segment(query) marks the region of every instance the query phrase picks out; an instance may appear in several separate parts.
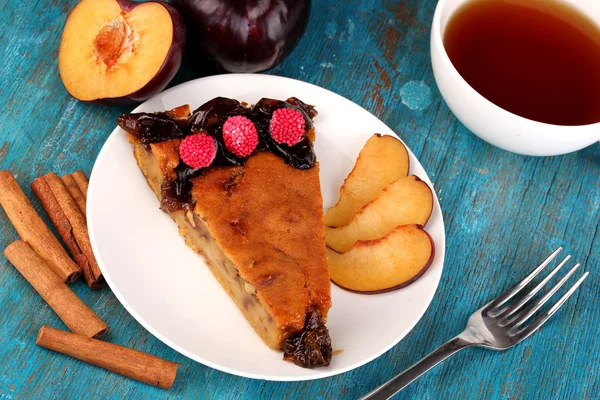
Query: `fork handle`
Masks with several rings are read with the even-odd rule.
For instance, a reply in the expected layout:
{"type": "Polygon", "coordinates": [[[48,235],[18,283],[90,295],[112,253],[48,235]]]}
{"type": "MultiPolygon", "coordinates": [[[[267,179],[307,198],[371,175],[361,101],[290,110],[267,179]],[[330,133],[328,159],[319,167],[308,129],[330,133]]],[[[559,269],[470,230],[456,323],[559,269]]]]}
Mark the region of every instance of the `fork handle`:
{"type": "Polygon", "coordinates": [[[447,342],[411,367],[392,379],[359,399],[360,400],[382,400],[391,398],[394,395],[441,362],[461,350],[475,344],[462,334],[447,342]]]}

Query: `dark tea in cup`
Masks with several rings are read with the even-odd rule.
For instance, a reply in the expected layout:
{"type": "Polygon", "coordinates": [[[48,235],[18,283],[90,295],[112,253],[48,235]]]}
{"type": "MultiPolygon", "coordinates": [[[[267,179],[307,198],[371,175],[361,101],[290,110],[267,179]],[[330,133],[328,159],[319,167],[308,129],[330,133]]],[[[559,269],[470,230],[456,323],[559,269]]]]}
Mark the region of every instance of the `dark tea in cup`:
{"type": "Polygon", "coordinates": [[[557,0],[473,0],[461,6],[449,20],[443,39],[445,49],[453,65],[464,79],[480,94],[501,108],[525,118],[550,124],[571,126],[592,124],[600,122],[600,27],[572,6],[557,0]]]}

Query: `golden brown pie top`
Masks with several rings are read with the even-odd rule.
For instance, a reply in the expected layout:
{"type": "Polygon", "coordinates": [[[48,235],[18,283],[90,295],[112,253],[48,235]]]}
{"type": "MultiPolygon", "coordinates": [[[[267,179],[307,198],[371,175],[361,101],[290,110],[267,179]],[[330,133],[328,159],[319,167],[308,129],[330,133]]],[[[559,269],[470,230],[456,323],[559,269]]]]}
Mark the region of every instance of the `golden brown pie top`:
{"type": "Polygon", "coordinates": [[[300,170],[284,163],[283,159],[269,152],[258,152],[251,156],[244,166],[212,168],[206,170],[203,175],[192,179],[193,186],[192,195],[196,200],[195,211],[204,221],[223,252],[235,263],[242,278],[254,286],[257,295],[281,326],[287,326],[293,330],[303,329],[307,312],[312,305],[317,307],[324,320],[331,305],[329,276],[324,241],[323,210],[318,165],[310,169],[300,170]]]}

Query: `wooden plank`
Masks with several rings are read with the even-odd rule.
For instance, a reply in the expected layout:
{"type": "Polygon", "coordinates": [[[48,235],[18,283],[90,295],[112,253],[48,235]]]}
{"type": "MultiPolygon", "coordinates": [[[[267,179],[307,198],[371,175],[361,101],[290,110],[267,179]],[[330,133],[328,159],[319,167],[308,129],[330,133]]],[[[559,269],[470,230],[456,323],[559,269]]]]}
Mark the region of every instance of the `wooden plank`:
{"type": "MultiPolygon", "coordinates": [[[[561,244],[593,273],[579,293],[562,309],[559,317],[526,342],[510,351],[500,353],[469,349],[441,365],[404,391],[398,398],[471,398],[494,399],[596,398],[599,392],[600,353],[597,339],[600,316],[598,272],[600,248],[600,144],[573,154],[548,158],[523,157],[498,150],[470,134],[452,115],[437,92],[429,62],[429,28],[436,0],[321,1],[315,2],[307,33],[289,59],[268,73],[304,80],[330,89],[365,107],[394,129],[419,157],[434,183],[445,215],[447,239],[446,265],[438,291],[424,318],[401,343],[375,361],[346,374],[314,382],[278,383],[243,379],[208,368],[183,357],[150,335],[123,308],[109,290],[91,291],[80,281],[73,290],[112,327],[107,339],[183,364],[171,391],[154,388],[36,347],[35,336],[43,324],[64,328],[60,321],[4,258],[0,258],[0,399],[35,398],[190,398],[355,399],[406,368],[462,329],[470,312],[508,287],[553,249],[561,244]]],[[[41,215],[46,215],[28,189],[28,183],[45,172],[69,173],[82,168],[88,175],[102,144],[115,125],[116,117],[131,108],[92,105],[79,102],[67,95],[58,76],[56,55],[64,20],[76,1],[41,0],[26,7],[8,2],[0,6],[0,109],[0,169],[12,169],[41,215]]],[[[0,211],[0,249],[17,238],[4,213],[0,211]]],[[[197,77],[193,66],[186,63],[173,82],[178,83],[197,77]]]]}

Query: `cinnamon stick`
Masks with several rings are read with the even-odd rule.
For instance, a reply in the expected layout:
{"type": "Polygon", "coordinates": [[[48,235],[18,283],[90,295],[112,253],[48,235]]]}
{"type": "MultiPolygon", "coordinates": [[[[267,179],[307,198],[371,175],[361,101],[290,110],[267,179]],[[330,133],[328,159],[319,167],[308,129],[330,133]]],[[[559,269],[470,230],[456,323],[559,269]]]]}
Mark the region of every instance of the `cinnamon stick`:
{"type": "Polygon", "coordinates": [[[52,328],[44,325],[40,330],[36,341],[37,345],[75,358],[106,369],[133,379],[166,389],[170,388],[174,382],[179,364],[165,360],[155,356],[121,346],[52,328]]]}
{"type": "Polygon", "coordinates": [[[80,190],[85,198],[87,199],[88,183],[88,181],[83,171],[80,170],[75,172],[72,175],[80,190]]]}
{"type": "Polygon", "coordinates": [[[53,194],[46,181],[42,178],[36,178],[31,185],[32,190],[38,198],[44,209],[50,218],[62,239],[64,243],[77,262],[77,255],[82,254],[72,234],[72,227],[53,194]]]}
{"type": "MultiPolygon", "coordinates": [[[[36,178],[31,185],[32,191],[35,193],[39,200],[59,234],[63,242],[71,254],[73,258],[84,274],[84,277],[89,286],[90,278],[90,267],[86,256],[81,251],[73,234],[73,229],[62,209],[53,194],[46,181],[42,178],[36,178]]],[[[96,284],[91,286],[96,288],[96,284]]]]}
{"type": "Polygon", "coordinates": [[[21,274],[42,297],[71,331],[90,337],[100,337],[108,330],[108,326],[88,307],[77,296],[64,282],[55,275],[46,262],[37,255],[24,240],[16,240],[5,249],[4,254],[21,274]]]}
{"type": "Polygon", "coordinates": [[[83,272],[86,281],[89,287],[95,289],[104,286],[105,282],[92,250],[85,218],[66,187],[55,173],[49,173],[40,178],[36,179],[32,185],[32,188],[45,208],[55,202],[54,206],[58,205],[63,214],[58,213],[50,208],[47,211],[50,217],[72,254],[78,261],[78,263],[83,272]],[[46,185],[49,190],[45,190],[46,185]]]}
{"type": "Polygon", "coordinates": [[[35,210],[21,189],[11,172],[7,171],[0,171],[0,203],[20,236],[50,267],[61,280],[71,282],[77,279],[81,273],[81,269],[71,260],[66,252],[35,210]]]}
{"type": "Polygon", "coordinates": [[[86,217],[86,199],[77,184],[72,175],[67,174],[61,177],[61,180],[71,195],[71,196],[77,205],[81,212],[84,217],[86,217]]]}

